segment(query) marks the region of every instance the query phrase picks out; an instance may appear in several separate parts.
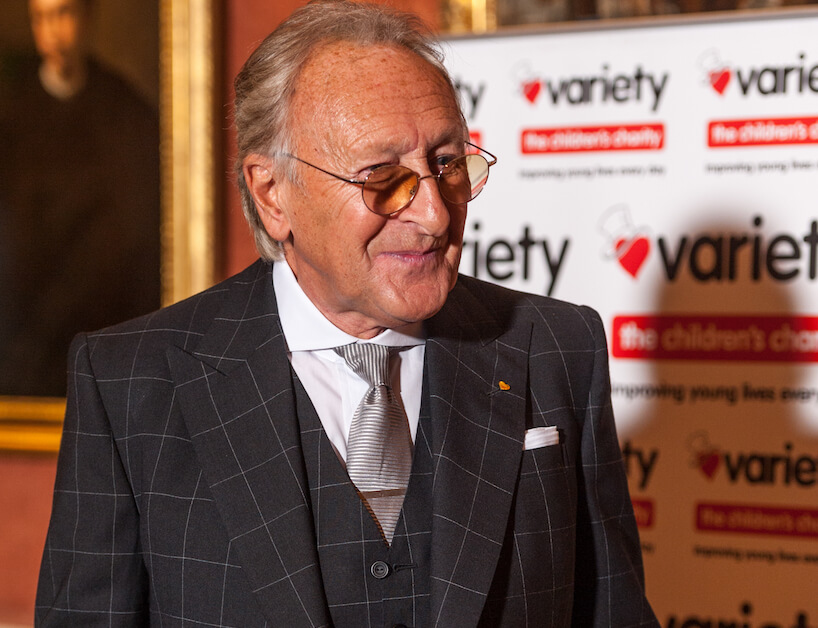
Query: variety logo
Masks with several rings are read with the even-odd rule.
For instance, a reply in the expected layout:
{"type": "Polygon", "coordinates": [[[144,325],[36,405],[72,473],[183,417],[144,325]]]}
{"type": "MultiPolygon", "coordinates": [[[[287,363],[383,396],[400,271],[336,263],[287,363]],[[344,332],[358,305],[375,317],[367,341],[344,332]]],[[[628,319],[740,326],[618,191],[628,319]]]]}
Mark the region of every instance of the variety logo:
{"type": "MultiPolygon", "coordinates": [[[[753,216],[750,231],[688,234],[680,234],[674,237],[661,235],[655,238],[656,251],[667,281],[674,282],[686,274],[698,282],[733,282],[766,278],[783,283],[803,276],[814,281],[818,275],[818,220],[812,220],[803,234],[782,232],[767,236],[761,231],[764,224],[763,216],[753,216]]],[[[604,211],[599,221],[599,228],[605,240],[604,257],[617,260],[623,270],[635,279],[648,261],[654,249],[649,230],[643,226],[636,226],[626,205],[618,204],[604,211]]]]}
{"type": "Polygon", "coordinates": [[[555,77],[544,77],[532,76],[532,72],[526,67],[520,69],[519,90],[526,101],[533,105],[543,98],[554,106],[568,106],[616,103],[620,104],[647,101],[651,111],[657,111],[661,100],[669,81],[669,72],[659,74],[646,70],[639,64],[631,71],[622,72],[611,70],[609,65],[603,64],[599,72],[586,75],[574,75],[555,77]]]}
{"type": "Polygon", "coordinates": [[[708,445],[699,451],[694,452],[694,463],[707,478],[711,480],[714,478],[715,474],[719,467],[721,460],[721,456],[720,451],[716,448],[708,445]]]}
{"type": "Polygon", "coordinates": [[[535,226],[527,224],[521,225],[522,231],[518,236],[500,236],[490,238],[482,229],[482,223],[474,220],[466,230],[463,243],[463,252],[460,268],[471,276],[495,281],[520,280],[527,281],[532,275],[544,273],[546,282],[543,293],[547,295],[552,295],[558,279],[564,266],[570,242],[568,238],[557,239],[553,236],[537,236],[535,226]]]}
{"type": "Polygon", "coordinates": [[[711,86],[719,95],[723,94],[729,83],[731,78],[731,72],[729,68],[724,68],[717,70],[713,70],[708,73],[711,86]]]}
{"type": "Polygon", "coordinates": [[[718,95],[723,96],[731,84],[736,86],[742,96],[757,94],[762,96],[781,95],[796,93],[818,93],[818,63],[811,65],[807,60],[805,53],[799,53],[796,61],[780,65],[772,64],[760,66],[738,67],[722,61],[717,50],[711,48],[700,57],[699,65],[705,76],[705,81],[718,95]]]}
{"type": "Polygon", "coordinates": [[[538,79],[528,81],[524,81],[521,86],[524,97],[531,103],[534,104],[538,97],[542,88],[542,81],[538,79]]]}
{"type": "Polygon", "coordinates": [[[635,279],[647,259],[651,249],[651,243],[644,228],[637,228],[632,220],[627,205],[620,204],[609,208],[603,215],[599,223],[600,228],[606,239],[605,257],[616,259],[623,270],[635,279]]]}
{"type": "Polygon", "coordinates": [[[818,476],[818,460],[813,456],[794,454],[792,443],[784,443],[782,452],[731,452],[711,444],[707,432],[697,432],[690,437],[688,447],[691,453],[691,466],[698,469],[709,480],[714,480],[722,467],[729,483],[734,484],[742,482],[754,485],[776,485],[808,487],[815,486],[818,476]]]}

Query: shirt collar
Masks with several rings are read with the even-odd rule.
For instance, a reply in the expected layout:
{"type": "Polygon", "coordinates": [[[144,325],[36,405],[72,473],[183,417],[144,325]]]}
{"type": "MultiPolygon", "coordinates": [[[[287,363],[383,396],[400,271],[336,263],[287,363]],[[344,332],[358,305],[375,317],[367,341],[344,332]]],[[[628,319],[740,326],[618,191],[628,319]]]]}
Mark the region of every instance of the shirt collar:
{"type": "MultiPolygon", "coordinates": [[[[278,306],[281,325],[289,351],[313,351],[333,348],[360,341],[361,340],[340,330],[323,315],[302,290],[287,262],[281,261],[273,264],[273,284],[278,306]]],[[[425,344],[422,321],[395,329],[387,329],[367,342],[393,346],[412,346],[425,344]]]]}

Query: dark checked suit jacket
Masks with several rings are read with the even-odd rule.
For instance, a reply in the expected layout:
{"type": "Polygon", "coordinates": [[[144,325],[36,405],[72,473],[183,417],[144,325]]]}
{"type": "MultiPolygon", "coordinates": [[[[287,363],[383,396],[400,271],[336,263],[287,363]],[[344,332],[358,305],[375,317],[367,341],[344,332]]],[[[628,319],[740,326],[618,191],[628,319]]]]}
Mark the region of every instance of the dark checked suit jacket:
{"type": "MultiPolygon", "coordinates": [[[[43,558],[37,600],[37,625],[91,626],[180,625],[305,627],[331,625],[319,564],[288,360],[278,317],[269,264],[260,263],[200,295],[149,316],[76,339],[71,349],[68,404],[51,522],[43,558]]],[[[431,414],[433,462],[430,625],[445,627],[656,626],[656,621],[645,598],[640,551],[610,407],[606,349],[602,324],[593,310],[513,292],[461,276],[442,311],[427,322],[426,370],[431,414]],[[562,444],[523,452],[525,430],[545,425],[557,425],[562,444]]]]}

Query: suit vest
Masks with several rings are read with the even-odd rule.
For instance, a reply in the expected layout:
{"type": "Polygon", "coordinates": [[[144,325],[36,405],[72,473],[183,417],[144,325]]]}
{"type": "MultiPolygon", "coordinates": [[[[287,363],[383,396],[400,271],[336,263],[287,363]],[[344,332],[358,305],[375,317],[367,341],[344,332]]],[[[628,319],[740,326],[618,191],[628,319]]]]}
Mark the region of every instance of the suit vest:
{"type": "Polygon", "coordinates": [[[296,405],[315,528],[321,573],[334,628],[351,628],[391,626],[419,627],[428,625],[430,592],[430,563],[433,471],[428,391],[425,378],[411,474],[402,511],[391,546],[386,544],[377,525],[358,495],[334,449],[303,386],[293,372],[296,405]]]}

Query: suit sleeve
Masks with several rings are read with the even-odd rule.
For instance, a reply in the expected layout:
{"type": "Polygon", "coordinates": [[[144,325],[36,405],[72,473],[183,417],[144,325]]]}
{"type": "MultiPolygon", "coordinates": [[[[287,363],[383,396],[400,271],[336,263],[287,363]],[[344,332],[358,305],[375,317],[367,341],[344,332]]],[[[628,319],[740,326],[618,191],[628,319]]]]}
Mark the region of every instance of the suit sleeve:
{"type": "Polygon", "coordinates": [[[659,626],[645,595],[641,549],[616,431],[611,403],[607,347],[602,322],[596,312],[586,309],[586,319],[591,328],[595,346],[592,377],[582,430],[580,447],[581,457],[578,468],[577,547],[573,625],[579,628],[610,626],[659,626]]]}
{"type": "Polygon", "coordinates": [[[36,626],[147,626],[147,580],[139,540],[139,515],[136,502],[92,370],[87,339],[79,335],[72,344],[69,354],[69,388],[65,421],[58,464],[51,519],[42,560],[36,601],[35,622],[36,626]]]}

